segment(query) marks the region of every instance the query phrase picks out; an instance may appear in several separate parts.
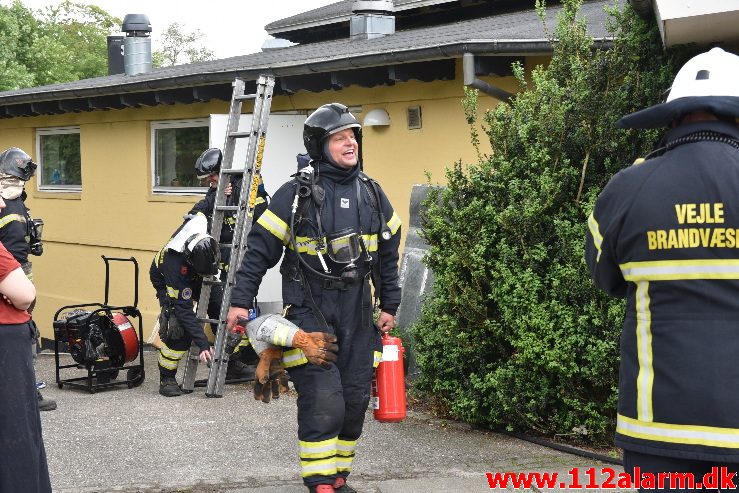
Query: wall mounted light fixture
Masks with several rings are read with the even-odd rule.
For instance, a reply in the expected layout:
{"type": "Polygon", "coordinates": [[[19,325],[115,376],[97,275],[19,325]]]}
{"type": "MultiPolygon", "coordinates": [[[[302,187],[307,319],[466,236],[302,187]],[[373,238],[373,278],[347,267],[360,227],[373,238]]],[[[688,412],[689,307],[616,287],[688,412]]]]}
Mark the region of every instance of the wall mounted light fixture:
{"type": "Polygon", "coordinates": [[[390,126],[390,119],[389,115],[385,109],[380,108],[376,108],[369,111],[364,118],[363,122],[363,126],[390,126]]]}

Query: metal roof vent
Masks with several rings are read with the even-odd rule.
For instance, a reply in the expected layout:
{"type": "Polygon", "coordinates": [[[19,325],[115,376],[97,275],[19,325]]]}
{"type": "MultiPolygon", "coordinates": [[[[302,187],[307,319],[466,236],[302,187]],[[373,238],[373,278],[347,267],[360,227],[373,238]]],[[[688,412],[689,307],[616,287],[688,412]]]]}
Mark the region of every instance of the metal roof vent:
{"type": "Polygon", "coordinates": [[[126,36],[123,42],[124,69],[126,75],[134,75],[142,73],[150,72],[152,68],[152,59],[151,40],[150,35],[152,31],[148,16],[144,14],[127,14],[123,20],[122,29],[126,36]]]}
{"type": "Polygon", "coordinates": [[[350,41],[378,38],[395,32],[395,18],[393,14],[394,10],[393,2],[390,0],[355,0],[352,5],[352,14],[350,20],[350,41]]]}

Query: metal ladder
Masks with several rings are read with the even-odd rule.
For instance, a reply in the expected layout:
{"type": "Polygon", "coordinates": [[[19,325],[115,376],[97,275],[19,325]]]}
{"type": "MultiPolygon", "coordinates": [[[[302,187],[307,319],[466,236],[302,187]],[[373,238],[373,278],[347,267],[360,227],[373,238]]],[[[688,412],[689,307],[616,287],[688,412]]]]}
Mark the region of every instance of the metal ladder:
{"type": "MultiPolygon", "coordinates": [[[[232,243],[219,245],[231,249],[230,263],[223,291],[223,297],[218,320],[208,319],[207,312],[212,286],[224,284],[215,276],[204,279],[198,304],[197,317],[200,323],[218,323],[215,341],[213,361],[210,368],[206,389],[206,397],[222,397],[228,360],[228,356],[225,352],[226,330],[226,320],[230,304],[232,289],[235,283],[234,278],[247,247],[246,238],[251,228],[257,198],[258,178],[261,168],[274,84],[274,76],[260,75],[257,81],[257,90],[255,94],[245,94],[245,81],[237,78],[234,82],[226,134],[211,226],[211,236],[219,240],[225,214],[237,212],[232,243]],[[229,183],[232,175],[243,175],[238,205],[226,205],[225,189],[229,183]],[[254,108],[250,131],[239,132],[238,128],[241,115],[242,103],[247,100],[254,100],[254,108]],[[246,158],[244,169],[234,169],[233,164],[236,142],[243,137],[248,139],[246,158]]],[[[182,385],[183,391],[190,392],[194,389],[200,350],[193,344],[190,349],[184,370],[182,385]]]]}

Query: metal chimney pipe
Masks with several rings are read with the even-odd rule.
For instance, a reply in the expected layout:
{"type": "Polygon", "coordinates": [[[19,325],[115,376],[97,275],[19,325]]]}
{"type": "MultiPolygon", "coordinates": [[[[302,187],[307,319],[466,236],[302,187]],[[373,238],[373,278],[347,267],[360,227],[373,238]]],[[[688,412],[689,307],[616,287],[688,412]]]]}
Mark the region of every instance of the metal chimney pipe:
{"type": "Polygon", "coordinates": [[[355,0],[352,5],[352,14],[350,20],[350,41],[378,38],[395,32],[395,27],[394,6],[392,0],[355,0]]]}
{"type": "Polygon", "coordinates": [[[152,31],[148,16],[144,14],[127,14],[123,20],[122,29],[126,36],[123,42],[124,65],[125,75],[134,75],[142,73],[150,72],[152,68],[152,59],[151,40],[150,35],[152,31]]]}

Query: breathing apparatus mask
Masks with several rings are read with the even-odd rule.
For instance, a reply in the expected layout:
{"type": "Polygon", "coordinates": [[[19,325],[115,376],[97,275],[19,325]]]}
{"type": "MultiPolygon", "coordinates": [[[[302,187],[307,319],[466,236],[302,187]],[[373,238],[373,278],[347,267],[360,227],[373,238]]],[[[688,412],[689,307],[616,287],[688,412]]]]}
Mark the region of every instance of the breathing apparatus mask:
{"type": "Polygon", "coordinates": [[[352,228],[345,228],[341,230],[327,235],[326,240],[326,249],[328,257],[336,266],[340,273],[340,279],[348,284],[355,284],[359,282],[361,277],[355,262],[360,258],[363,249],[361,236],[352,228]]]}

